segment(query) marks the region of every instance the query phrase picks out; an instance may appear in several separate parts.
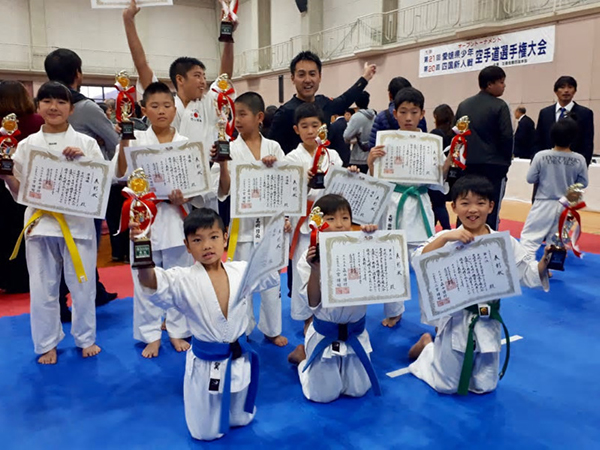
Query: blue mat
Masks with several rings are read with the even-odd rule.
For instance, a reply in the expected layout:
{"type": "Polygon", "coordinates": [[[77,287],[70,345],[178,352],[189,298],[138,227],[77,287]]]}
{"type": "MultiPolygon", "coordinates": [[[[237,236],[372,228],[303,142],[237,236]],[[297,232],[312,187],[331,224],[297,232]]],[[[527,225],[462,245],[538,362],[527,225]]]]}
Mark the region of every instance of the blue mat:
{"type": "Polygon", "coordinates": [[[600,389],[597,376],[600,371],[599,295],[597,278],[600,271],[600,256],[588,255],[582,261],[569,257],[567,273],[555,273],[549,294],[525,289],[523,297],[504,300],[502,312],[511,333],[525,338],[513,344],[509,371],[493,394],[463,397],[442,395],[409,374],[391,380],[385,373],[408,366],[407,350],[427,328],[419,322],[416,284],[413,277],[413,298],[399,327],[390,331],[379,324],[383,314],[382,306],[370,307],[367,324],[374,349],[373,362],[381,382],[384,396],[377,399],[371,392],[361,399],[344,398],[327,405],[313,404],[303,397],[295,368],[288,364],[285,356],[302,340],[300,324],[289,319],[289,301],[284,302],[284,333],[291,341],[286,348],[276,348],[255,331],[251,337],[261,357],[261,381],[256,419],[249,426],[232,430],[223,439],[209,443],[195,442],[189,435],[184,418],[182,394],[184,355],[176,353],[165,338],[158,359],[149,360],[141,358],[142,346],[132,340],[132,299],[118,300],[98,310],[98,342],[104,351],[97,357],[84,360],[69,335],[59,346],[59,363],[54,366],[36,365],[30,338],[28,315],[0,319],[0,448],[5,449],[177,449],[206,447],[275,448],[350,448],[363,449],[492,448],[531,449],[553,448],[600,449],[600,389]]]}

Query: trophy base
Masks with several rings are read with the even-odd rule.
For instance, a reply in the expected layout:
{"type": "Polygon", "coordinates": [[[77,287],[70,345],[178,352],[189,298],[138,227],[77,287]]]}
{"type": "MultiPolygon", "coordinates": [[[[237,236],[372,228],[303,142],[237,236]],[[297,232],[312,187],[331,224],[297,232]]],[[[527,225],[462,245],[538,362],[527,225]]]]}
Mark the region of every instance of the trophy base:
{"type": "Polygon", "coordinates": [[[135,140],[134,128],[134,124],[135,123],[127,121],[129,122],[120,122],[119,125],[121,129],[121,139],[124,140],[135,140]]]}
{"type": "Polygon", "coordinates": [[[233,43],[234,41],[233,36],[233,32],[234,26],[233,22],[226,21],[222,21],[220,27],[220,34],[219,39],[218,37],[219,42],[226,42],[233,43]]]}
{"type": "Polygon", "coordinates": [[[548,265],[548,269],[562,271],[564,271],[564,265],[567,253],[566,249],[556,247],[552,247],[550,251],[550,260],[548,265]]]}
{"type": "Polygon", "coordinates": [[[13,173],[14,161],[9,157],[3,157],[1,158],[0,159],[0,175],[13,175],[13,173]]]}
{"type": "Polygon", "coordinates": [[[464,171],[458,167],[450,167],[447,177],[448,180],[453,180],[455,181],[462,176],[464,171]]]}
{"type": "Polygon", "coordinates": [[[325,182],[324,184],[325,177],[325,173],[319,172],[313,176],[309,183],[309,187],[313,189],[324,189],[325,187],[325,182]]]}
{"type": "Polygon", "coordinates": [[[155,264],[152,259],[151,240],[140,240],[133,242],[133,254],[132,269],[141,269],[154,268],[155,264]]]}
{"type": "Polygon", "coordinates": [[[211,160],[214,162],[227,161],[231,160],[230,147],[230,143],[227,141],[215,141],[216,151],[216,156],[211,160]]]}

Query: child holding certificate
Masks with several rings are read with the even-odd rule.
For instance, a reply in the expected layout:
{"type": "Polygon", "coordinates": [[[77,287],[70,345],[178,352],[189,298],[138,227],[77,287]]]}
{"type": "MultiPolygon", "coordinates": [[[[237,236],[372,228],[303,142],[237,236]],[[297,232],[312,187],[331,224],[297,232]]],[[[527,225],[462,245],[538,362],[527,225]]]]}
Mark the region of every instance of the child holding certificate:
{"type": "MultiPolygon", "coordinates": [[[[277,142],[264,138],[261,133],[261,128],[264,117],[265,105],[261,96],[254,92],[247,92],[235,99],[235,126],[240,136],[230,144],[231,157],[234,162],[262,161],[266,168],[271,167],[277,161],[283,161],[285,154],[277,142]]],[[[282,329],[282,323],[280,283],[266,291],[261,292],[260,318],[258,327],[268,340],[278,346],[287,346],[287,338],[281,335],[282,329]]],[[[248,261],[252,247],[260,242],[262,232],[270,222],[269,217],[240,218],[234,260],[248,261]]],[[[249,324],[247,332],[249,335],[256,325],[251,297],[248,302],[249,324]]],[[[230,190],[229,178],[224,179],[219,194],[219,200],[224,201],[230,190]]],[[[213,165],[212,171],[219,171],[222,165],[226,170],[228,166],[227,161],[222,161],[213,165]]]]}
{"type": "MultiPolygon", "coordinates": [[[[438,392],[450,394],[457,393],[466,395],[469,391],[477,393],[492,392],[496,387],[500,377],[498,373],[501,344],[501,335],[504,324],[500,315],[500,300],[483,304],[475,305],[437,320],[437,335],[434,341],[431,335],[427,333],[409,350],[409,358],[417,360],[409,366],[410,372],[427,383],[438,392]]],[[[486,223],[487,218],[494,208],[493,198],[494,188],[487,178],[474,175],[467,175],[457,180],[451,191],[452,207],[462,224],[458,229],[441,231],[415,252],[415,256],[442,248],[455,251],[458,243],[468,244],[477,237],[495,232],[486,223]]],[[[548,249],[539,263],[529,255],[516,239],[511,238],[513,251],[521,283],[529,287],[543,286],[546,291],[548,287],[547,267],[548,263],[548,249]]],[[[507,369],[505,364],[502,373],[507,369]]]]}
{"type": "MultiPolygon", "coordinates": [[[[321,305],[321,292],[320,265],[316,246],[311,246],[300,255],[296,278],[300,285],[299,295],[308,306],[314,318],[306,333],[304,345],[300,345],[287,357],[290,362],[298,365],[298,371],[303,392],[306,398],[315,402],[326,403],[333,401],[342,395],[361,397],[373,386],[376,394],[380,393],[379,386],[369,356],[372,350],[368,333],[365,328],[366,305],[326,308],[321,305]]],[[[350,232],[352,228],[352,213],[349,201],[338,195],[330,194],[322,197],[314,203],[314,208],[320,208],[324,223],[328,225],[322,232],[350,232]]],[[[362,225],[361,230],[368,233],[376,231],[377,225],[362,225]]]]}
{"type": "MultiPolygon", "coordinates": [[[[83,357],[96,356],[102,350],[96,344],[96,322],[95,307],[97,243],[93,219],[65,214],[50,212],[28,207],[25,216],[26,244],[26,257],[30,280],[31,329],[35,352],[40,355],[38,362],[42,364],[55,364],[57,360],[57,346],[64,336],[60,320],[59,291],[61,272],[63,268],[66,283],[71,293],[73,308],[73,317],[71,331],[77,347],[81,348],[83,357]]],[[[16,201],[23,176],[23,167],[33,147],[43,148],[59,152],[69,161],[83,157],[101,161],[104,159],[96,140],[77,132],[69,125],[68,120],[73,111],[72,95],[68,88],[57,82],[47,82],[38,90],[39,112],[45,121],[41,130],[20,142],[13,156],[14,166],[14,175],[1,175],[16,201]]],[[[56,182],[49,179],[45,184],[56,182]]]]}
{"type": "MultiPolygon", "coordinates": [[[[433,235],[435,228],[434,214],[427,188],[432,189],[443,190],[443,186],[424,185],[416,186],[397,184],[386,214],[382,217],[382,228],[389,229],[400,229],[405,231],[410,254],[415,249],[433,235]]],[[[399,90],[394,100],[395,107],[394,116],[398,122],[400,130],[415,132],[420,132],[418,125],[425,113],[424,106],[424,96],[419,90],[410,87],[399,90]]],[[[381,323],[385,326],[393,327],[399,322],[404,311],[404,302],[397,302],[384,305],[390,309],[396,308],[392,314],[386,314],[387,318],[381,323]]],[[[371,176],[374,172],[374,161],[386,154],[384,145],[380,145],[373,148],[370,152],[367,161],[371,176]]],[[[444,166],[444,179],[450,167],[450,161],[448,158],[444,166]]]]}

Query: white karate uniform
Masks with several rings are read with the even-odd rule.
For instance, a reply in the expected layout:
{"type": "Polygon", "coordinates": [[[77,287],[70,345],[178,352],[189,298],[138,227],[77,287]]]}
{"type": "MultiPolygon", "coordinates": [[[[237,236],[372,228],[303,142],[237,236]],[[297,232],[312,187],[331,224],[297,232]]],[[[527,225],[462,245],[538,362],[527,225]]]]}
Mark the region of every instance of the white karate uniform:
{"type": "MultiPolygon", "coordinates": [[[[166,270],[156,268],[155,272],[157,277],[157,289],[153,290],[142,287],[141,292],[147,299],[163,309],[175,308],[186,316],[192,333],[196,339],[206,342],[231,343],[244,336],[248,325],[247,298],[236,300],[247,262],[229,262],[223,264],[228,276],[230,293],[227,318],[223,314],[211,280],[202,264],[196,262],[192,267],[177,267],[166,270]]],[[[223,436],[219,431],[222,393],[209,392],[212,362],[199,359],[191,350],[187,352],[184,382],[184,396],[185,416],[189,431],[194,438],[202,440],[213,440],[223,436]]],[[[243,426],[251,422],[256,413],[244,413],[244,406],[250,381],[251,367],[249,355],[245,354],[231,363],[231,388],[230,427],[243,426]]],[[[273,285],[276,281],[272,276],[261,282],[256,290],[263,290],[273,285]]],[[[221,363],[220,378],[223,387],[225,376],[225,365],[221,363]]]]}
{"type": "MultiPolygon", "coordinates": [[[[467,344],[468,328],[475,314],[462,310],[435,321],[438,328],[435,341],[425,346],[419,358],[409,366],[410,372],[441,393],[451,394],[457,392],[467,344]]],[[[480,318],[475,325],[474,330],[475,348],[473,369],[469,388],[471,392],[484,393],[493,391],[497,387],[501,346],[502,326],[497,320],[480,318]]],[[[528,287],[542,287],[547,291],[549,287],[547,277],[540,278],[537,261],[529,255],[516,239],[511,238],[514,255],[522,284],[528,287]]],[[[450,230],[444,230],[429,239],[426,245],[450,230]]],[[[452,250],[456,242],[448,242],[445,247],[452,250]]],[[[414,256],[421,255],[423,247],[416,251],[414,256]]],[[[487,227],[491,234],[496,232],[487,227]]]]}
{"type": "MultiPolygon", "coordinates": [[[[303,372],[307,362],[318,344],[325,337],[316,331],[311,322],[305,337],[305,348],[307,359],[301,362],[298,367],[298,372],[303,392],[306,398],[315,402],[326,403],[333,401],[343,395],[358,397],[365,395],[372,385],[364,367],[352,348],[340,341],[340,352],[334,352],[331,345],[324,350],[322,356],[315,359],[307,370],[303,372]]],[[[319,304],[316,308],[309,307],[316,318],[324,321],[343,324],[356,322],[360,320],[366,315],[367,307],[363,306],[326,308],[319,304]]],[[[307,286],[311,271],[310,266],[306,260],[307,250],[301,255],[297,270],[300,286],[299,296],[308,306],[308,299],[307,286]]],[[[356,337],[370,358],[372,349],[368,333],[366,329],[356,337]]]]}
{"type": "MultiPolygon", "coordinates": [[[[292,257],[292,267],[293,271],[291,303],[291,317],[295,320],[308,320],[313,314],[309,307],[307,302],[301,299],[299,294],[300,286],[298,279],[298,263],[303,252],[307,250],[310,244],[310,230],[307,218],[301,226],[294,254],[292,257]]],[[[291,164],[304,166],[306,171],[312,169],[314,158],[304,147],[301,142],[296,149],[286,155],[285,161],[291,164]]],[[[328,148],[331,165],[342,167],[343,163],[337,151],[328,148]]],[[[313,202],[322,196],[324,191],[323,189],[309,189],[308,196],[308,201],[313,202]]],[[[297,227],[298,218],[291,220],[293,231],[297,227]]]]}
{"type": "MultiPolygon", "coordinates": [[[[78,347],[87,348],[96,342],[96,313],[95,309],[97,248],[95,227],[93,219],[64,214],[64,216],[76,244],[88,280],[81,283],[78,281],[70,254],[66,246],[63,234],[57,221],[49,215],[44,215],[30,227],[26,235],[26,257],[30,280],[31,326],[35,352],[39,354],[45,353],[56,347],[65,336],[60,322],[59,291],[62,270],[64,269],[65,281],[71,293],[73,308],[73,314],[71,332],[78,347]]],[[[23,166],[32,146],[52,149],[61,153],[68,146],[80,148],[87,157],[97,160],[105,160],[95,139],[76,132],[70,125],[65,133],[45,133],[41,130],[20,142],[13,156],[14,166],[14,175],[21,183],[23,166]]],[[[24,224],[38,209],[27,207],[24,224]]]]}
{"type": "Polygon", "coordinates": [[[534,257],[541,244],[545,241],[549,245],[554,235],[558,232],[558,224],[560,215],[564,209],[562,205],[557,199],[551,200],[540,200],[536,199],[531,208],[528,214],[522,231],[520,240],[521,244],[528,254],[534,257]]]}
{"type": "MultiPolygon", "coordinates": [[[[258,325],[259,330],[268,337],[275,337],[280,335],[282,331],[282,319],[281,304],[280,281],[276,286],[266,291],[261,292],[260,319],[258,325]]],[[[236,249],[233,259],[237,261],[248,261],[254,245],[261,241],[254,238],[257,227],[263,230],[272,222],[270,217],[259,217],[257,218],[244,218],[240,220],[236,249]]],[[[253,162],[257,161],[252,152],[240,135],[236,140],[231,142],[230,150],[233,162],[253,162]]],[[[262,137],[259,161],[268,156],[274,156],[279,161],[284,161],[285,155],[279,144],[275,141],[262,137]]],[[[247,334],[249,335],[256,326],[252,297],[249,297],[248,305],[249,324],[247,334]]],[[[211,170],[214,174],[218,174],[220,170],[219,164],[215,163],[211,170]]],[[[219,196],[219,200],[224,201],[228,195],[219,196]]]]}

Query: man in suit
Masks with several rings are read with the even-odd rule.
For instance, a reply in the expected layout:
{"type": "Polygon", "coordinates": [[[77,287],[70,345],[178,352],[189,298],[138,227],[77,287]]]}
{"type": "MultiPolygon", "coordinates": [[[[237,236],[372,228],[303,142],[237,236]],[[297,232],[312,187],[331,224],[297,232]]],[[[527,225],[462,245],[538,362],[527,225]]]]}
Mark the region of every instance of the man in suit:
{"type": "Polygon", "coordinates": [[[572,76],[562,76],[555,82],[554,91],[557,97],[557,103],[542,109],[539,114],[536,131],[537,139],[537,143],[536,147],[537,151],[554,148],[550,136],[550,128],[558,119],[568,116],[574,119],[577,123],[579,127],[579,132],[577,137],[571,148],[572,151],[582,154],[585,158],[588,165],[590,164],[594,149],[594,126],[593,111],[574,102],[573,98],[577,90],[577,82],[572,76]]]}
{"type": "Polygon", "coordinates": [[[514,156],[523,159],[532,159],[535,152],[535,125],[532,119],[526,115],[526,108],[520,105],[515,111],[514,115],[517,122],[517,128],[514,135],[514,156]]]}
{"type": "Polygon", "coordinates": [[[350,158],[350,145],[346,143],[343,137],[345,131],[347,127],[348,122],[354,113],[354,109],[347,109],[343,115],[337,117],[336,120],[329,125],[328,138],[330,142],[329,147],[337,151],[343,162],[343,167],[348,167],[350,158]]]}

